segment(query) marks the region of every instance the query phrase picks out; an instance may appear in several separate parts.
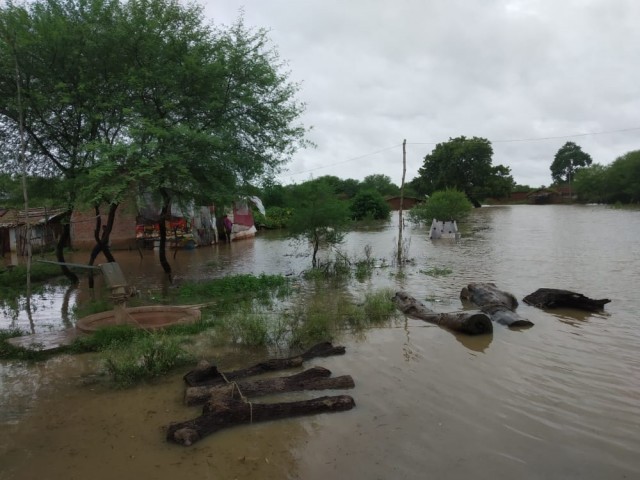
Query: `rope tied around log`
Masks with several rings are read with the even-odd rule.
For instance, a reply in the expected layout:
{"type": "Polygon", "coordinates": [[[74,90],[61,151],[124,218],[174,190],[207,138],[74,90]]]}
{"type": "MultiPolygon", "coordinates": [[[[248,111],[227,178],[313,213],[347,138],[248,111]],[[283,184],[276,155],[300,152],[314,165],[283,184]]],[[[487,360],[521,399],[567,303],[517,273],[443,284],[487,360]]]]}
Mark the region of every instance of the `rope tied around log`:
{"type": "Polygon", "coordinates": [[[253,407],[252,402],[248,400],[246,396],[242,392],[237,382],[235,381],[230,382],[225,375],[224,372],[219,372],[226,383],[227,384],[232,384],[232,390],[231,395],[233,399],[234,390],[237,390],[241,400],[245,403],[249,405],[250,409],[250,424],[254,423],[253,422],[253,407]]]}

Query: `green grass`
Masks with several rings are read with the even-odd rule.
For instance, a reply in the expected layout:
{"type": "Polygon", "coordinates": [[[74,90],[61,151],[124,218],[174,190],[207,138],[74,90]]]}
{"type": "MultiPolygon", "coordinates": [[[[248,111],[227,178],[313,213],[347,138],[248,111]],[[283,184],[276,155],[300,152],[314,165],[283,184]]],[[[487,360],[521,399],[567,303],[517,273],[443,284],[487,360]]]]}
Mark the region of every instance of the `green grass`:
{"type": "Polygon", "coordinates": [[[433,267],[433,268],[426,270],[420,270],[420,273],[430,276],[435,277],[439,277],[448,275],[454,272],[453,271],[453,270],[447,267],[433,267]]]}
{"type": "Polygon", "coordinates": [[[178,303],[185,304],[215,302],[217,311],[230,311],[239,303],[255,300],[268,304],[274,296],[280,298],[288,295],[290,288],[289,282],[284,276],[263,274],[259,276],[246,274],[244,275],[234,275],[202,282],[186,282],[181,284],[169,301],[174,300],[178,303]]]}
{"type": "MultiPolygon", "coordinates": [[[[331,341],[344,332],[361,332],[374,325],[379,325],[393,317],[395,309],[391,301],[392,293],[387,290],[369,292],[360,299],[354,299],[331,279],[314,278],[310,290],[305,288],[294,291],[285,277],[238,275],[205,282],[187,282],[172,292],[175,303],[210,303],[203,307],[201,320],[192,324],[181,324],[159,331],[151,332],[128,325],[104,327],[91,335],[78,337],[72,345],[62,350],[68,353],[97,352],[103,359],[104,370],[113,385],[125,387],[162,375],[179,366],[195,362],[194,352],[222,344],[242,345],[248,347],[274,347],[278,349],[305,348],[322,341],[331,341]]],[[[14,348],[3,340],[23,333],[14,329],[0,332],[0,358],[35,360],[49,356],[14,348]]],[[[106,301],[95,301],[78,308],[75,313],[82,316],[110,309],[111,305],[106,301]]]]}
{"type": "Polygon", "coordinates": [[[395,293],[390,289],[383,289],[372,292],[368,292],[365,296],[365,300],[363,306],[364,314],[370,325],[380,325],[388,321],[396,315],[396,308],[392,299],[395,293]]]}
{"type": "MultiPolygon", "coordinates": [[[[0,302],[13,301],[15,297],[26,294],[27,268],[23,265],[19,265],[8,269],[0,270],[0,302]]],[[[31,266],[30,275],[32,287],[32,293],[42,292],[45,288],[44,283],[56,279],[62,278],[60,267],[56,265],[40,263],[35,262],[31,266]]]]}
{"type": "Polygon", "coordinates": [[[180,366],[195,363],[195,357],[182,347],[183,340],[179,337],[154,333],[136,337],[136,341],[123,344],[115,343],[104,351],[104,364],[107,372],[111,377],[116,386],[123,388],[131,386],[141,381],[151,379],[163,375],[180,366]]]}

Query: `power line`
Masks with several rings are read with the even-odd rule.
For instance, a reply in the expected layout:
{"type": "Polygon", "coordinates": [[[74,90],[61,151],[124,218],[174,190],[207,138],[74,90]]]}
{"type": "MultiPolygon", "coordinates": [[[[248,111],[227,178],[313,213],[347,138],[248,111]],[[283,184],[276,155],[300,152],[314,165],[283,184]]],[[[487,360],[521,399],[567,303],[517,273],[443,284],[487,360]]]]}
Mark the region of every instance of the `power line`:
{"type": "MultiPolygon", "coordinates": [[[[528,142],[551,140],[570,138],[591,136],[627,132],[640,130],[640,127],[632,127],[630,128],[597,132],[582,133],[547,137],[535,137],[519,139],[495,140],[490,140],[490,143],[505,143],[528,142]]],[[[410,145],[435,145],[442,142],[411,142],[410,145]]]]}
{"type": "Polygon", "coordinates": [[[298,172],[286,174],[281,176],[285,177],[289,177],[306,173],[330,167],[339,165],[360,159],[379,154],[380,153],[394,149],[402,145],[403,144],[397,144],[392,146],[375,151],[345,160],[331,164],[329,164],[298,172]]]}
{"type": "MultiPolygon", "coordinates": [[[[511,143],[532,142],[572,138],[601,135],[634,131],[640,131],[640,127],[632,127],[630,128],[596,132],[582,133],[544,137],[536,137],[517,139],[495,140],[490,140],[489,143],[511,143]]],[[[402,142],[392,146],[334,163],[325,165],[302,171],[293,173],[282,174],[281,177],[290,177],[307,173],[347,163],[391,150],[402,146],[402,142]]],[[[444,142],[407,142],[407,145],[436,145],[444,142]]]]}

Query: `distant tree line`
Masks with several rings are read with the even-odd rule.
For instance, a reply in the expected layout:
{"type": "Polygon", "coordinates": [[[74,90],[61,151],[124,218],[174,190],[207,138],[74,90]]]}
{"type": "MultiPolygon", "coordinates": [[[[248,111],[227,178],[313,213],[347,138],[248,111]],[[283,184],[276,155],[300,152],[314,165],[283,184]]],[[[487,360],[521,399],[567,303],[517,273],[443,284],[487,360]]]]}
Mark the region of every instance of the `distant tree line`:
{"type": "Polygon", "coordinates": [[[585,202],[606,203],[616,203],[631,204],[640,202],[640,150],[634,150],[619,157],[610,164],[605,166],[598,164],[591,165],[576,172],[572,188],[580,200],[585,202]]]}

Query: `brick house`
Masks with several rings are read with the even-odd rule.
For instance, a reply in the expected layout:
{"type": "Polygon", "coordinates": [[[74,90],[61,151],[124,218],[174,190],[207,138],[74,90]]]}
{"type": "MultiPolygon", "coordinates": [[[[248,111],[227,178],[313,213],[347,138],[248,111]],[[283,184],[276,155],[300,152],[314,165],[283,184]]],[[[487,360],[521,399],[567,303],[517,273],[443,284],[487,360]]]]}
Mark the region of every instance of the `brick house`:
{"type": "MultiPolygon", "coordinates": [[[[113,228],[110,237],[110,244],[112,249],[130,249],[136,247],[136,222],[137,212],[134,204],[126,203],[122,203],[116,211],[113,228]]],[[[96,221],[95,212],[91,210],[77,210],[73,212],[71,220],[71,240],[73,248],[84,249],[91,249],[95,245],[94,232],[96,221]]],[[[102,225],[106,225],[108,217],[108,210],[105,206],[101,211],[102,225]]]]}

